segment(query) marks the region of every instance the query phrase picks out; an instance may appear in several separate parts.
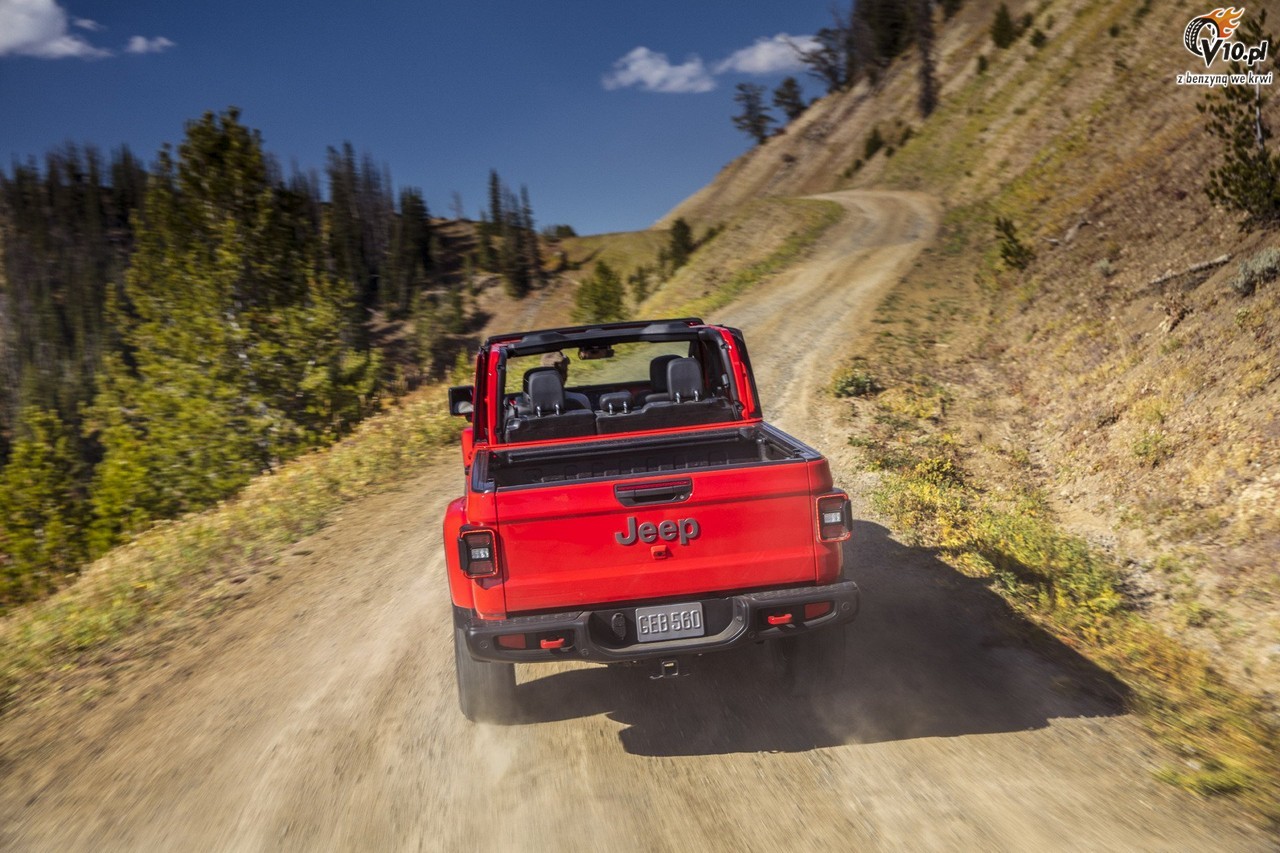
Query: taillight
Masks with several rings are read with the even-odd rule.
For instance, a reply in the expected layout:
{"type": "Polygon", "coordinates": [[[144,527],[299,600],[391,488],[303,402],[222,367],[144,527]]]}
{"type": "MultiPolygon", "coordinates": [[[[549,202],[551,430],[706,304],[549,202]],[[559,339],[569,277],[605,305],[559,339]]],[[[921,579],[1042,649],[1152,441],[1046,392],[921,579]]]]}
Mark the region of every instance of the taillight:
{"type": "Polygon", "coordinates": [[[493,532],[486,530],[464,532],[459,538],[460,565],[464,573],[471,577],[485,577],[497,574],[496,550],[493,532]]]}
{"type": "Polygon", "coordinates": [[[842,493],[820,497],[817,501],[819,532],[819,538],[823,541],[833,542],[848,539],[852,530],[851,504],[849,498],[842,493]]]}

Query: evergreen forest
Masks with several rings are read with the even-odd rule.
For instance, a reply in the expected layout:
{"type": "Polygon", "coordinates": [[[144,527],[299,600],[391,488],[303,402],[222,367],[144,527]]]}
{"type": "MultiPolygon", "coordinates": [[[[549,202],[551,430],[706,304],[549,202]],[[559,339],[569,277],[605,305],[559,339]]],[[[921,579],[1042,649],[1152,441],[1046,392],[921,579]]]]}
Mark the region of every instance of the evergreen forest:
{"type": "Polygon", "coordinates": [[[507,292],[518,299],[539,286],[545,273],[528,190],[511,190],[494,170],[488,177],[488,207],[477,221],[432,216],[420,188],[394,188],[389,172],[348,144],[328,149],[322,173],[285,172],[234,108],[190,121],[178,146],[165,146],[149,164],[124,147],[105,155],[93,147],[68,145],[0,172],[0,613],[56,589],[86,563],[155,521],[202,509],[233,494],[256,475],[339,438],[389,399],[447,371],[484,321],[473,305],[478,276],[500,276],[507,292]]]}

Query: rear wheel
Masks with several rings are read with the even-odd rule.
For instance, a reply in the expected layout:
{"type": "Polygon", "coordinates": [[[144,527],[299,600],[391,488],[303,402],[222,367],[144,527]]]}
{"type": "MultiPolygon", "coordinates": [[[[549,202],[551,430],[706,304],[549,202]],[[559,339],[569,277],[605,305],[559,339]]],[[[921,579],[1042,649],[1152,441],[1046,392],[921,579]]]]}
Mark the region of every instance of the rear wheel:
{"type": "Polygon", "coordinates": [[[455,631],[455,664],[460,709],[466,718],[475,722],[506,723],[514,719],[516,710],[516,686],[514,664],[480,661],[473,659],[467,648],[464,630],[459,626],[455,631]]]}

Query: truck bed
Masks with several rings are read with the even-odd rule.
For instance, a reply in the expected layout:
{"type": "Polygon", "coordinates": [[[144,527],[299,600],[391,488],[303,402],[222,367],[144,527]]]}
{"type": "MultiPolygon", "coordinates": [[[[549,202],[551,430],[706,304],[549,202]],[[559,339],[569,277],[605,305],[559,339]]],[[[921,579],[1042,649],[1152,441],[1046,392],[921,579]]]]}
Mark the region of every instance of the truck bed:
{"type": "Polygon", "coordinates": [[[643,439],[633,438],[568,446],[491,451],[478,460],[473,472],[473,488],[484,491],[606,479],[646,476],[657,474],[817,459],[817,452],[779,430],[764,424],[727,430],[721,429],[643,439]]]}

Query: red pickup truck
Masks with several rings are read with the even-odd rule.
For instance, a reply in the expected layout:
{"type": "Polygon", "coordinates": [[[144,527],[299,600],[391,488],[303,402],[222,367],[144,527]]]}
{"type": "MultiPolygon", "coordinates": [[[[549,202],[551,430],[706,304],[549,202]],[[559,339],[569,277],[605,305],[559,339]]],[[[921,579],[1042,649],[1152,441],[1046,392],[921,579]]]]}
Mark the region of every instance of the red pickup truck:
{"type": "Polygon", "coordinates": [[[784,640],[793,659],[797,640],[809,632],[850,622],[858,610],[858,589],[842,576],[842,543],[853,529],[849,498],[834,486],[828,463],[818,452],[764,422],[742,332],[685,318],[595,325],[499,335],[485,340],[477,357],[475,385],[450,388],[450,411],[471,420],[461,439],[467,491],[446,508],[443,539],[455,622],[456,670],[461,711],[471,720],[507,720],[517,712],[514,664],[570,660],[655,667],[655,677],[676,675],[690,657],[762,641],[784,640]]]}

